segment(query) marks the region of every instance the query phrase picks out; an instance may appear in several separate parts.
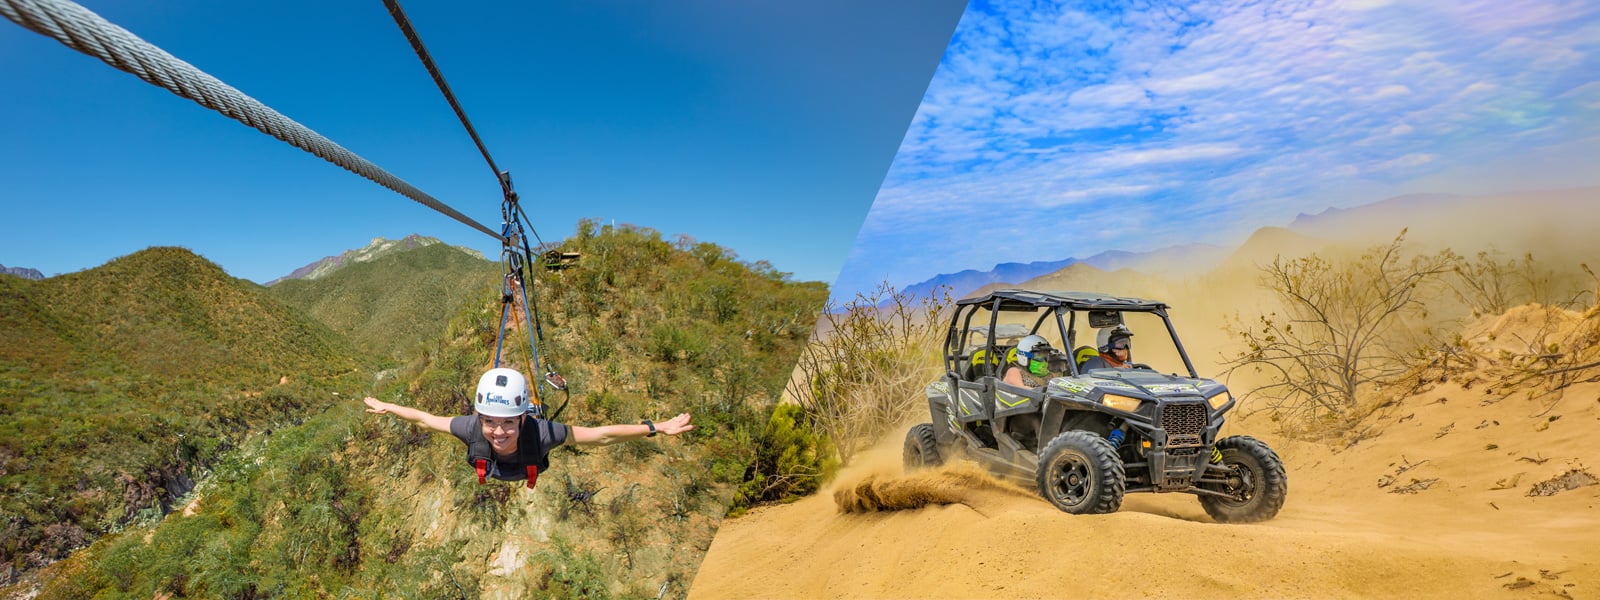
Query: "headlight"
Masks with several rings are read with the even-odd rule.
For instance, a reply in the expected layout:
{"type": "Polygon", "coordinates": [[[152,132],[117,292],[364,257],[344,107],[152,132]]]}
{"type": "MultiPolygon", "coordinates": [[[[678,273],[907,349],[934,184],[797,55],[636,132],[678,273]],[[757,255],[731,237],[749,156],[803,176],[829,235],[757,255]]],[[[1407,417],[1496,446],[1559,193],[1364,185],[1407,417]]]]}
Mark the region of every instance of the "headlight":
{"type": "Polygon", "coordinates": [[[1142,402],[1140,399],[1124,396],[1112,394],[1105,394],[1100,401],[1106,406],[1127,412],[1136,412],[1142,402]]]}
{"type": "Polygon", "coordinates": [[[1225,390],[1224,390],[1216,394],[1207,398],[1207,401],[1213,410],[1219,410],[1223,406],[1232,401],[1231,395],[1225,390]]]}

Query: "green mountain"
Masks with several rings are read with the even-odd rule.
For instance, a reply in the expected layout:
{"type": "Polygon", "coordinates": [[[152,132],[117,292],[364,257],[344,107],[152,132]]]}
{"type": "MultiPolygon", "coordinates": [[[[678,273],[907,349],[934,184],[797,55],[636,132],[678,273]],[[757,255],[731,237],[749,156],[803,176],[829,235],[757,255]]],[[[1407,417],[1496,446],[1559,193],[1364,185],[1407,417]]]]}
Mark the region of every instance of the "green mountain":
{"type": "Polygon", "coordinates": [[[369,261],[355,262],[318,278],[284,280],[269,288],[269,293],[342,334],[362,350],[381,356],[391,356],[441,335],[449,318],[466,302],[480,303],[499,296],[501,265],[483,259],[479,254],[440,243],[390,251],[369,261]]]}
{"type": "Polygon", "coordinates": [[[89,270],[36,281],[0,276],[0,522],[0,583],[12,570],[41,566],[92,539],[141,518],[163,515],[209,465],[255,430],[298,420],[329,405],[328,389],[353,376],[358,361],[347,343],[335,333],[267,295],[258,285],[228,276],[221,268],[182,248],[150,248],[89,270]]]}
{"type": "MultiPolygon", "coordinates": [[[[427,433],[391,416],[369,415],[354,399],[232,452],[198,488],[192,510],[172,513],[154,527],[130,527],[46,569],[38,598],[193,596],[202,597],[417,597],[682,598],[754,450],[753,441],[774,405],[827,294],[821,283],[796,283],[762,263],[747,264],[715,244],[668,243],[654,230],[586,224],[561,248],[584,256],[575,268],[539,273],[536,289],[548,319],[545,354],[570,381],[570,397],[547,390],[543,399],[552,409],[567,402],[559,420],[586,427],[691,413],[696,429],[684,435],[592,448],[559,447],[535,491],[516,483],[478,484],[456,439],[427,433]]],[[[455,312],[441,336],[405,352],[405,364],[374,395],[443,416],[467,413],[477,376],[492,362],[498,299],[490,296],[455,312]]],[[[507,363],[525,365],[527,343],[507,346],[507,363]]]]}

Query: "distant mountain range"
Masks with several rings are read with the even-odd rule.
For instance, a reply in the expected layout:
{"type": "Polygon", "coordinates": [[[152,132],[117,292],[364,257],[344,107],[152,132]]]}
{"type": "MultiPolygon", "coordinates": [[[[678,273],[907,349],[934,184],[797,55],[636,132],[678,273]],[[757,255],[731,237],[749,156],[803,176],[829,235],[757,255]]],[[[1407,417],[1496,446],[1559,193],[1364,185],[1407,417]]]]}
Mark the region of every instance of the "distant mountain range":
{"type": "Polygon", "coordinates": [[[1017,284],[1057,272],[1075,265],[1087,265],[1103,271],[1134,269],[1152,273],[1183,272],[1203,272],[1211,270],[1227,256],[1231,249],[1207,244],[1188,244],[1164,248],[1148,252],[1107,251],[1085,258],[1068,258],[1056,261],[1041,261],[1029,263],[1002,263],[987,271],[967,270],[952,274],[942,274],[906,287],[904,291],[915,297],[926,297],[942,286],[948,287],[953,297],[960,298],[986,287],[1002,284],[1017,284]]]}
{"type": "MultiPolygon", "coordinates": [[[[438,239],[417,234],[412,234],[398,240],[388,240],[382,237],[374,238],[366,247],[344,251],[338,255],[325,257],[295,270],[286,276],[270,281],[265,284],[270,287],[286,280],[305,279],[311,280],[324,277],[345,266],[358,263],[369,262],[395,252],[443,243],[438,239]]],[[[483,254],[475,250],[457,246],[456,249],[484,260],[483,254]]]]}
{"type": "Polygon", "coordinates": [[[1064,272],[1075,265],[1088,265],[1106,273],[1127,268],[1145,275],[1167,276],[1249,270],[1279,254],[1305,254],[1340,239],[1359,244],[1383,243],[1405,231],[1408,243],[1427,248],[1449,248],[1466,255],[1487,250],[1527,249],[1556,264],[1595,261],[1596,250],[1591,243],[1596,201],[1600,199],[1600,186],[1562,190],[1517,192],[1474,196],[1454,194],[1409,194],[1349,208],[1330,208],[1315,214],[1301,214],[1285,227],[1262,227],[1236,249],[1200,244],[1179,245],[1143,253],[1110,250],[1089,257],[1027,263],[1002,263],[987,271],[969,270],[936,276],[903,289],[915,297],[926,297],[940,286],[949,286],[953,298],[965,297],[982,290],[1026,284],[1038,286],[1095,281],[1082,271],[1064,272]],[[1047,277],[1061,271],[1062,277],[1047,277]]]}
{"type": "Polygon", "coordinates": [[[22,267],[6,267],[0,263],[0,273],[2,273],[32,280],[40,280],[45,278],[41,272],[35,269],[22,267]]]}

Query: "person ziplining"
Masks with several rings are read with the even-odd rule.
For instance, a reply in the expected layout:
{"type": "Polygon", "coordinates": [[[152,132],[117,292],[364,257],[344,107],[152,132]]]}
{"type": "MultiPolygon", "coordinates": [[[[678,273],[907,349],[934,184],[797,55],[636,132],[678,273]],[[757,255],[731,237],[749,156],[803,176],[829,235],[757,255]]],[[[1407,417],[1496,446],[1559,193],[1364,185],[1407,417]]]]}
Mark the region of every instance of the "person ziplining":
{"type": "Polygon", "coordinates": [[[541,354],[542,326],[536,294],[529,294],[528,268],[535,263],[527,233],[537,236],[521,206],[509,172],[500,170],[396,0],[385,0],[385,5],[496,176],[502,191],[502,261],[506,268],[501,294],[501,324],[495,345],[494,366],[480,377],[475,395],[474,414],[455,417],[435,416],[420,410],[365,398],[369,413],[395,415],[437,433],[450,433],[467,446],[467,461],[476,472],[480,485],[490,478],[509,481],[526,480],[528,488],[533,488],[539,475],[549,468],[549,451],[563,444],[604,445],[663,434],[673,436],[694,429],[686,412],[659,424],[647,419],[636,425],[619,424],[596,427],[570,426],[556,421],[566,403],[546,417],[541,397],[521,372],[500,366],[509,317],[513,317],[529,331],[529,373],[544,373],[537,386],[541,392],[547,385],[558,391],[567,392],[565,380],[541,354]]]}
{"type": "MultiPolygon", "coordinates": [[[[549,451],[563,444],[604,445],[663,434],[673,436],[693,430],[687,412],[660,423],[621,424],[596,427],[571,426],[556,421],[565,403],[546,418],[540,396],[520,371],[500,366],[508,315],[529,329],[529,373],[543,373],[536,388],[567,392],[565,379],[539,355],[542,330],[535,294],[530,302],[526,269],[536,263],[525,232],[533,230],[513,188],[509,172],[499,170],[396,0],[385,0],[385,4],[495,174],[503,193],[502,208],[503,228],[497,233],[345,148],[81,6],[67,0],[0,0],[0,16],[113,66],[335,164],[499,240],[507,270],[501,295],[502,313],[500,333],[496,341],[493,367],[480,377],[472,415],[445,417],[367,397],[363,400],[371,414],[391,414],[439,433],[450,433],[466,445],[468,461],[482,484],[489,478],[512,481],[525,480],[530,489],[549,465],[549,451]]],[[[552,250],[543,256],[550,268],[569,268],[577,256],[552,250]]]]}
{"type": "Polygon", "coordinates": [[[451,434],[467,446],[467,462],[475,469],[480,485],[490,478],[506,481],[527,480],[527,488],[533,488],[539,475],[549,469],[549,452],[560,445],[568,444],[601,446],[663,434],[674,436],[693,429],[690,414],[682,413],[659,424],[646,419],[639,424],[619,424],[596,427],[573,426],[536,417],[531,413],[530,390],[526,378],[513,368],[494,368],[483,374],[478,383],[473,415],[450,417],[433,415],[421,410],[380,401],[370,397],[364,399],[368,413],[391,414],[436,433],[451,434]]]}

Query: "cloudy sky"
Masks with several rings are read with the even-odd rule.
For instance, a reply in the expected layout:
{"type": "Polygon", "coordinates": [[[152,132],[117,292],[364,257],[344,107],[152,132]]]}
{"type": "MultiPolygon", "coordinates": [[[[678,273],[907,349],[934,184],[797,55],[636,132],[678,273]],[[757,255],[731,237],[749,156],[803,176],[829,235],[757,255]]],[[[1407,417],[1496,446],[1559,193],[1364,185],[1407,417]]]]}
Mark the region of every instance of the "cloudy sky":
{"type": "Polygon", "coordinates": [[[1563,0],[1435,2],[1350,1],[1169,3],[1140,1],[1103,9],[1078,3],[974,2],[966,11],[874,203],[834,292],[841,299],[885,281],[900,287],[944,273],[1002,263],[1084,257],[1109,249],[1143,251],[1190,242],[1236,244],[1259,226],[1287,224],[1297,213],[1364,204],[1407,193],[1442,192],[1473,194],[1600,185],[1600,2],[1563,0]]]}
{"type": "MultiPolygon", "coordinates": [[[[962,0],[744,2],[731,0],[536,2],[405,2],[405,10],[501,168],[511,170],[525,207],[547,242],[568,237],[581,217],[639,225],[729,246],[746,260],[766,260],[798,279],[831,281],[836,275],[964,7],[962,0]]],[[[265,282],[329,254],[366,245],[370,239],[419,233],[498,255],[495,239],[310,155],[0,18],[0,224],[0,264],[53,274],[82,270],[152,245],[187,246],[239,277],[265,282]]],[[[491,228],[497,227],[501,197],[495,178],[380,2],[81,1],[84,6],[366,158],[491,228]]]]}

